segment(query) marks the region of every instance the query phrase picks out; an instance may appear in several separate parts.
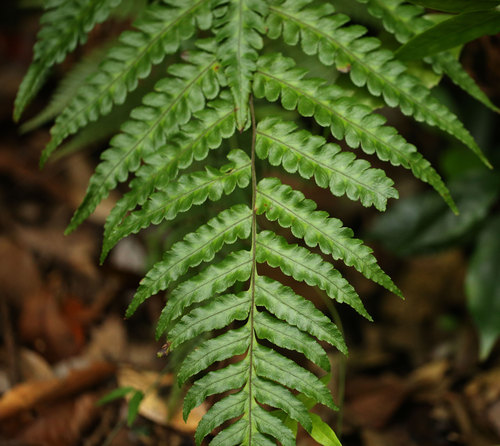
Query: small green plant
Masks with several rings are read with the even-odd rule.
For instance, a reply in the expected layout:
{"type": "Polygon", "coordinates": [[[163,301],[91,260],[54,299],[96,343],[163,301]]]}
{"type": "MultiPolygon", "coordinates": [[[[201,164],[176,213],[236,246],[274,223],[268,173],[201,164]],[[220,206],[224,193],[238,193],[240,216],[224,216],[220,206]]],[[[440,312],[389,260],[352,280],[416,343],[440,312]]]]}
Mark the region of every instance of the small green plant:
{"type": "MultiPolygon", "coordinates": [[[[102,262],[118,240],[163,221],[179,222],[192,207],[218,202],[219,212],[172,245],[144,277],[126,313],[129,318],[147,298],[168,289],[168,299],[157,325],[157,338],[166,335],[171,351],[206,332],[226,329],[215,338],[200,341],[179,366],[178,382],[194,381],[184,400],[184,416],[211,395],[225,394],[204,416],[195,435],[198,444],[215,429],[232,419],[212,440],[213,445],[238,445],[295,444],[295,430],[288,419],[296,420],[322,444],[338,444],[334,433],[308,410],[318,402],[333,409],[337,408],[324,381],[268,344],[300,353],[328,373],[331,365],[320,340],[348,353],[340,329],[307,299],[259,271],[258,265],[264,262],[296,280],[321,289],[332,300],[349,305],[363,317],[371,319],[357,293],[326,258],[340,260],[400,297],[401,292],[379,266],[370,249],[337,219],[318,209],[316,203],[276,178],[260,178],[261,163],[266,161],[325,189],[384,211],[388,200],[398,195],[386,173],[329,141],[332,137],[379,159],[411,170],[415,176],[431,185],[454,211],[456,207],[446,186],[427,160],[374,110],[385,103],[458,139],[488,165],[475,141],[453,113],[382,43],[327,2],[305,0],[163,0],[144,4],[143,11],[130,30],[124,31],[92,74],[80,86],[55,119],[49,142],[42,156],[42,165],[67,138],[112,112],[169,55],[167,72],[133,110],[111,141],[91,179],[85,199],[74,215],[67,232],[73,231],[119,183],[129,180],[129,190],[117,203],[105,223],[102,262]],[[275,38],[298,48],[330,69],[327,79],[314,77],[292,57],[269,51],[275,38]],[[262,117],[266,100],[304,118],[299,125],[274,112],[262,117]],[[279,227],[290,230],[299,243],[291,244],[275,231],[279,227]],[[226,367],[207,369],[217,362],[234,357],[238,359],[226,367]],[[329,139],[309,131],[323,126],[329,139]],[[182,61],[171,62],[181,48],[182,61]],[[220,166],[221,153],[227,158],[220,166]]],[[[51,67],[86,40],[87,33],[119,7],[121,0],[47,0],[32,64],[18,92],[14,114],[16,119],[39,90],[51,67]]],[[[358,0],[402,43],[432,25],[423,9],[400,0],[358,0]]],[[[486,105],[495,108],[449,51],[430,56],[429,62],[438,73],[444,73],[486,105]]]]}

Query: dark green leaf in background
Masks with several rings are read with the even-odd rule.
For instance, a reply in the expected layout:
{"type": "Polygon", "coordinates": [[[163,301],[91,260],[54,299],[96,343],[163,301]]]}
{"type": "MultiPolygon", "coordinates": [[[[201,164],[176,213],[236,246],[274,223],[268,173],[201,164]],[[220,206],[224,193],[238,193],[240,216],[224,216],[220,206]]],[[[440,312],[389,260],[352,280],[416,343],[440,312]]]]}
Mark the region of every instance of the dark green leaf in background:
{"type": "Polygon", "coordinates": [[[417,35],[399,49],[395,54],[402,60],[407,60],[418,59],[450,49],[485,35],[491,35],[500,32],[500,11],[492,10],[490,11],[482,11],[460,14],[442,22],[417,35]]]}
{"type": "Polygon", "coordinates": [[[468,299],[468,305],[479,332],[480,350],[480,358],[486,359],[500,335],[500,283],[499,279],[500,275],[500,216],[496,216],[482,231],[475,250],[470,262],[466,279],[466,291],[468,299]]]}
{"type": "Polygon", "coordinates": [[[499,5],[500,1],[496,0],[409,0],[410,2],[420,6],[437,10],[442,11],[458,13],[481,11],[491,9],[499,5]]]}
{"type": "Polygon", "coordinates": [[[498,196],[500,178],[489,172],[481,170],[463,176],[454,180],[450,185],[451,192],[456,201],[461,215],[455,216],[433,192],[426,193],[402,200],[397,203],[387,212],[378,218],[371,233],[372,237],[379,241],[388,249],[400,255],[407,255],[427,252],[448,247],[464,238],[479,224],[486,218],[491,207],[498,196]]]}
{"type": "Polygon", "coordinates": [[[108,403],[117,399],[123,398],[124,397],[135,390],[134,388],[130,386],[125,386],[127,387],[119,387],[108,393],[100,399],[99,400],[97,404],[99,405],[103,405],[108,403]]]}
{"type": "Polygon", "coordinates": [[[139,407],[141,403],[145,396],[143,392],[137,389],[132,396],[129,402],[127,417],[127,424],[130,428],[134,422],[137,417],[139,411],[139,407]]]}

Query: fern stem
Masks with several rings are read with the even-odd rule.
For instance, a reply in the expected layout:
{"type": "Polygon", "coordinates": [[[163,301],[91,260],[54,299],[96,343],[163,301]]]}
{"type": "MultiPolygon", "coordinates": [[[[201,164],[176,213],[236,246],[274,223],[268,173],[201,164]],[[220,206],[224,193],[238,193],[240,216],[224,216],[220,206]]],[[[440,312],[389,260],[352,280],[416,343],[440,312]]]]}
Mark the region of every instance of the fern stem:
{"type": "MultiPolygon", "coordinates": [[[[347,362],[347,358],[344,354],[340,354],[340,357],[338,365],[338,376],[337,403],[339,410],[337,414],[336,432],[338,437],[341,437],[343,424],[344,402],[347,362]]],[[[325,292],[315,287],[314,289],[325,305],[333,320],[343,336],[344,336],[344,331],[342,322],[339,314],[335,306],[332,301],[325,292]]]]}
{"type": "MultiPolygon", "coordinates": [[[[340,354],[338,366],[338,379],[337,402],[339,409],[337,416],[336,430],[339,437],[342,435],[343,421],[344,407],[345,387],[346,379],[347,359],[344,354],[340,354]]],[[[329,298],[322,292],[323,299],[335,323],[344,337],[344,331],[340,316],[335,306],[329,298]]]]}
{"type": "Polygon", "coordinates": [[[253,97],[251,94],[249,98],[249,103],[251,118],[252,135],[251,150],[251,175],[252,197],[252,219],[251,238],[252,260],[250,290],[251,305],[249,319],[251,333],[251,337],[249,351],[249,403],[248,414],[250,427],[249,432],[248,444],[252,445],[252,405],[253,401],[252,388],[253,356],[253,348],[255,339],[254,328],[255,296],[256,275],[257,275],[256,251],[257,229],[257,211],[256,207],[257,185],[255,162],[256,130],[256,124],[255,113],[253,103],[253,97]]]}

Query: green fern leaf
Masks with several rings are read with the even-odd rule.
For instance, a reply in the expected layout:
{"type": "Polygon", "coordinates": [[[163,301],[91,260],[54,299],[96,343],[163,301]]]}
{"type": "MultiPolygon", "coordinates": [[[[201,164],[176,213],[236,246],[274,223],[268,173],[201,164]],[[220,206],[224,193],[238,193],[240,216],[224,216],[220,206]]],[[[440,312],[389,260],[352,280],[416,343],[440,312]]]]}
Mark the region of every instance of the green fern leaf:
{"type": "MultiPolygon", "coordinates": [[[[284,423],[280,422],[278,418],[261,408],[259,405],[255,404],[252,410],[252,417],[255,422],[257,429],[261,432],[270,435],[280,442],[284,446],[294,446],[296,443],[294,434],[284,423]]],[[[258,439],[256,442],[254,435],[249,439],[248,444],[251,444],[255,442],[258,444],[258,439]]]]}
{"type": "Polygon", "coordinates": [[[212,54],[203,52],[194,52],[190,57],[192,64],[172,65],[167,69],[171,76],[160,80],[155,86],[155,91],[146,95],[143,100],[143,105],[131,111],[131,118],[121,126],[121,132],[111,140],[110,148],[103,152],[102,159],[90,181],[86,196],[74,216],[68,228],[68,232],[73,230],[94,211],[99,202],[108,195],[109,191],[115,188],[118,182],[126,180],[129,173],[138,169],[142,158],[152,154],[165,144],[167,137],[190,119],[192,113],[201,110],[205,107],[205,97],[211,99],[218,94],[218,83],[214,70],[218,63],[212,54]],[[206,78],[210,79],[204,86],[203,83],[206,78]]]}
{"type": "Polygon", "coordinates": [[[475,81],[464,69],[458,60],[449,52],[445,51],[436,55],[428,57],[433,67],[435,72],[439,74],[444,73],[459,87],[464,91],[476,99],[495,112],[500,114],[500,108],[494,105],[488,97],[479,87],[475,81]]]}
{"type": "MultiPolygon", "coordinates": [[[[356,0],[361,3],[365,3],[369,12],[375,17],[381,19],[386,30],[394,35],[399,42],[404,44],[417,34],[424,31],[432,26],[434,23],[422,16],[426,11],[422,7],[405,3],[405,0],[356,0]]],[[[500,109],[493,104],[486,94],[482,91],[474,80],[464,69],[452,53],[448,51],[445,51],[429,57],[425,59],[431,64],[437,74],[441,74],[445,73],[456,85],[489,108],[496,112],[500,112],[500,109]]]]}
{"type": "Polygon", "coordinates": [[[52,66],[63,61],[68,53],[74,50],[78,44],[86,43],[87,35],[97,23],[101,23],[109,16],[110,12],[120,4],[121,0],[73,0],[65,2],[47,5],[44,13],[40,21],[41,26],[34,49],[33,61],[19,88],[15,102],[14,119],[19,120],[24,109],[41,88],[52,66]]]}
{"type": "MultiPolygon", "coordinates": [[[[246,419],[240,419],[235,423],[229,426],[228,428],[223,430],[210,442],[210,446],[233,446],[240,445],[244,443],[244,439],[247,437],[249,429],[248,423],[246,419]]],[[[259,442],[262,446],[269,445],[269,440],[265,437],[261,438],[257,437],[257,434],[254,434],[254,440],[259,442]],[[264,441],[268,441],[267,443],[264,441]]],[[[270,443],[274,446],[274,443],[270,443]]]]}
{"type": "Polygon", "coordinates": [[[432,185],[454,211],[458,211],[447,188],[437,173],[423,157],[417,152],[415,147],[404,140],[395,129],[384,125],[386,121],[382,116],[372,113],[368,106],[357,104],[355,100],[344,96],[342,88],[332,85],[326,85],[326,81],[319,79],[303,79],[308,74],[306,70],[296,68],[293,60],[274,54],[262,57],[259,61],[253,87],[256,96],[274,102],[281,96],[281,103],[286,110],[297,109],[299,113],[306,117],[313,116],[319,125],[330,128],[333,136],[340,140],[345,138],[347,144],[353,148],[361,147],[367,154],[376,153],[381,160],[410,169],[416,177],[432,185]]]}
{"type": "MultiPolygon", "coordinates": [[[[294,293],[292,289],[285,286],[274,280],[267,277],[258,276],[255,287],[255,299],[256,305],[264,306],[268,311],[280,319],[286,321],[289,325],[298,327],[301,331],[306,332],[320,340],[324,341],[337,348],[343,353],[347,353],[347,349],[340,331],[330,320],[309,301],[294,293]]],[[[273,251],[272,244],[268,250],[263,249],[259,246],[260,254],[257,261],[262,262],[262,257],[273,251]]],[[[276,243],[280,241],[275,235],[274,239],[268,236],[266,240],[276,243]]],[[[322,367],[324,367],[319,364],[326,363],[313,361],[322,367]]],[[[274,259],[270,256],[269,262],[272,263],[274,259]]],[[[277,266],[274,262],[271,266],[277,266]]]]}
{"type": "Polygon", "coordinates": [[[277,220],[282,227],[290,227],[293,234],[299,238],[303,238],[307,245],[311,247],[319,246],[324,254],[330,254],[335,259],[342,259],[345,264],[355,268],[366,277],[378,283],[397,295],[402,296],[401,292],[377,264],[376,260],[372,254],[372,250],[363,244],[361,240],[353,238],[352,230],[343,226],[340,220],[331,218],[324,212],[315,210],[317,206],[314,201],[306,199],[302,193],[294,190],[289,186],[282,185],[278,179],[267,179],[261,180],[258,186],[258,202],[257,206],[258,212],[265,212],[267,218],[273,221],[277,220]]]}
{"type": "Polygon", "coordinates": [[[317,54],[324,65],[336,64],[339,70],[348,70],[352,82],[359,87],[367,86],[371,94],[383,97],[387,105],[400,108],[404,114],[411,115],[418,121],[424,121],[428,124],[439,128],[457,138],[470,148],[486,165],[491,166],[472,137],[455,115],[433,96],[428,89],[423,86],[418,79],[406,73],[406,66],[394,58],[393,54],[387,49],[380,49],[381,41],[371,37],[363,37],[368,30],[358,25],[340,28],[350,20],[346,15],[334,14],[334,7],[326,3],[315,6],[310,6],[311,1],[287,0],[279,6],[271,6],[268,22],[269,31],[268,35],[272,38],[277,38],[283,28],[283,37],[286,43],[294,45],[301,39],[302,47],[305,53],[310,55],[317,54]]]}
{"type": "MultiPolygon", "coordinates": [[[[263,45],[261,36],[265,31],[264,21],[262,17],[267,11],[267,4],[262,0],[229,0],[228,4],[218,10],[223,13],[216,24],[216,37],[219,44],[217,54],[223,66],[234,101],[236,109],[237,126],[241,131],[245,126],[248,120],[248,102],[253,74],[256,68],[256,63],[258,56],[257,50],[261,49],[263,45]]],[[[218,3],[227,3],[224,0],[218,3]]]]}
{"type": "Polygon", "coordinates": [[[238,329],[229,331],[215,338],[205,341],[187,356],[183,362],[177,376],[179,383],[182,384],[190,377],[205,369],[215,362],[220,361],[241,354],[245,353],[250,345],[251,334],[250,325],[248,324],[238,329]]]}
{"type": "MultiPolygon", "coordinates": [[[[327,354],[319,344],[310,336],[298,329],[263,312],[260,312],[255,315],[255,331],[257,336],[261,339],[266,339],[275,345],[283,348],[300,352],[314,363],[318,365],[326,371],[330,371],[330,365],[327,354]]],[[[280,405],[270,404],[274,407],[279,407],[283,409],[280,405]]]]}
{"type": "Polygon", "coordinates": [[[330,263],[326,262],[320,255],[311,253],[308,249],[295,245],[289,245],[284,238],[280,237],[269,231],[264,231],[258,234],[257,242],[259,249],[257,252],[257,262],[262,263],[266,262],[272,267],[279,267],[283,273],[294,278],[295,280],[306,282],[308,285],[315,286],[325,291],[329,297],[340,302],[346,302],[351,306],[360,314],[370,319],[361,301],[352,287],[333,267],[330,263]]]}
{"type": "Polygon", "coordinates": [[[221,144],[223,138],[228,138],[234,134],[235,128],[234,110],[232,104],[222,99],[217,99],[207,104],[207,108],[195,114],[195,118],[182,127],[182,132],[177,133],[168,140],[168,150],[158,151],[144,157],[143,163],[135,173],[136,177],[130,182],[130,190],[118,201],[106,220],[104,238],[107,238],[112,230],[119,225],[128,212],[139,206],[143,205],[157,187],[157,185],[165,185],[176,178],[180,169],[187,169],[194,160],[200,161],[206,158],[209,150],[218,148],[221,144]]]}
{"type": "Polygon", "coordinates": [[[261,377],[277,382],[285,386],[298,390],[305,395],[332,409],[336,409],[330,392],[323,382],[320,381],[315,375],[298,365],[293,361],[285,357],[273,350],[258,344],[255,344],[253,362],[256,374],[261,377]]]}
{"type": "MultiPolygon", "coordinates": [[[[121,238],[164,221],[184,221],[180,214],[209,201],[218,201],[236,189],[249,187],[252,205],[238,204],[207,218],[164,253],[144,277],[125,314],[129,318],[147,298],[166,290],[166,301],[156,328],[157,337],[165,336],[170,350],[183,357],[177,375],[179,383],[193,382],[184,400],[183,419],[211,395],[218,401],[204,415],[194,436],[198,445],[216,430],[221,429],[210,444],[217,446],[295,444],[297,422],[316,439],[321,438],[323,422],[308,411],[317,403],[336,408],[327,383],[301,365],[310,362],[328,372],[331,364],[323,346],[328,344],[346,355],[347,347],[340,329],[309,300],[274,279],[258,274],[262,262],[298,281],[317,288],[337,303],[346,303],[365,318],[371,319],[355,289],[334,266],[338,260],[400,296],[400,291],[380,267],[369,248],[338,220],[317,209],[316,203],[275,178],[258,179],[257,157],[331,191],[332,196],[343,196],[384,211],[389,199],[399,196],[385,172],[321,137],[275,116],[256,123],[253,96],[281,102],[283,108],[312,119],[348,145],[410,170],[437,190],[454,210],[454,203],[444,183],[428,162],[374,110],[385,103],[460,138],[481,156],[476,144],[455,116],[432,97],[430,90],[406,72],[406,66],[376,39],[366,37],[366,28],[347,25],[349,17],[335,13],[329,3],[311,0],[145,0],[142,17],[134,22],[133,30],[122,33],[93,74],[87,78],[56,119],[42,162],[67,138],[85,126],[108,116],[115,104],[127,103],[115,110],[133,110],[103,154],[84,199],[68,227],[69,232],[82,222],[120,182],[127,182],[129,188],[110,213],[105,225],[102,258],[121,238]],[[295,66],[295,62],[279,54],[264,54],[264,34],[295,46],[300,43],[305,53],[350,74],[332,85],[295,66]],[[170,65],[163,80],[149,76],[152,66],[173,55],[187,38],[198,48],[181,53],[182,63],[170,65]],[[265,219],[291,231],[290,235],[302,239],[300,246],[260,226],[265,219]],[[225,165],[216,169],[207,159],[220,159],[227,147],[247,147],[230,151],[225,165]],[[235,128],[252,133],[235,136],[235,128]],[[217,331],[217,337],[208,340],[206,333],[217,331]],[[200,41],[207,30],[214,36],[200,41]],[[290,359],[298,352],[301,362],[290,359]],[[137,108],[134,95],[143,102],[137,108]]],[[[359,0],[401,39],[409,39],[428,25],[421,9],[404,4],[402,0],[359,0]]],[[[86,37],[74,22],[90,20],[87,31],[106,16],[92,16],[93,7],[116,4],[112,0],[47,0],[47,11],[63,10],[74,4],[89,12],[71,19],[69,34],[76,37],[64,47],[54,42],[61,54],[38,59],[49,68],[86,37]]],[[[450,72],[465,87],[471,84],[456,60],[443,53],[428,60],[436,71],[450,72]]],[[[44,23],[43,30],[66,25],[44,23]]]]}
{"type": "Polygon", "coordinates": [[[149,75],[152,65],[159,64],[166,55],[176,52],[181,41],[187,39],[194,34],[196,22],[201,29],[207,29],[211,24],[210,0],[162,0],[147,7],[142,17],[134,23],[135,31],[126,31],[120,36],[118,44],[111,49],[99,69],[79,90],[74,98],[56,120],[51,132],[52,138],[45,149],[41,159],[42,165],[66,137],[75,133],[90,122],[95,121],[101,116],[109,113],[114,104],[120,104],[124,102],[128,93],[136,88],[139,80],[149,75]]]}
{"type": "Polygon", "coordinates": [[[239,251],[232,253],[219,263],[211,266],[194,277],[183,282],[174,289],[169,297],[168,301],[161,314],[157,326],[156,335],[157,339],[168,329],[172,321],[179,317],[186,308],[196,303],[200,303],[205,301],[217,294],[226,290],[238,281],[243,282],[249,279],[251,271],[251,256],[249,251],[239,251]]]}
{"type": "Polygon", "coordinates": [[[196,381],[187,393],[184,399],[183,417],[186,421],[192,409],[200,405],[209,396],[225,392],[229,390],[240,388],[245,384],[248,379],[249,370],[247,361],[241,361],[235,364],[232,364],[225,368],[210,372],[202,378],[196,381]]]}
{"type": "Polygon", "coordinates": [[[253,384],[255,391],[256,400],[262,404],[266,404],[280,409],[293,419],[297,421],[309,432],[312,430],[312,422],[308,411],[305,405],[287,389],[270,381],[264,380],[254,376],[253,380],[253,384]]]}
{"type": "Polygon", "coordinates": [[[340,146],[329,144],[320,136],[314,136],[305,130],[298,130],[294,123],[281,121],[277,118],[269,118],[259,123],[257,131],[256,153],[262,159],[269,158],[270,165],[277,165],[282,164],[286,171],[292,173],[298,171],[301,176],[309,180],[313,175],[319,187],[329,187],[333,195],[340,196],[345,194],[352,200],[360,200],[364,206],[374,205],[378,209],[384,211],[388,198],[398,198],[397,191],[392,187],[393,182],[385,176],[385,172],[379,169],[371,169],[369,163],[364,160],[356,160],[355,155],[350,152],[341,152],[340,146]]]}
{"type": "Polygon", "coordinates": [[[71,100],[75,91],[85,80],[89,76],[95,72],[105,55],[108,45],[106,45],[106,48],[98,47],[82,58],[82,60],[75,64],[65,77],[61,81],[54,92],[48,105],[38,114],[21,125],[21,132],[29,132],[41,126],[56,117],[68,104],[71,100]]]}
{"type": "Polygon", "coordinates": [[[228,396],[214,404],[203,417],[198,426],[195,436],[196,444],[200,445],[204,437],[210,433],[214,429],[229,419],[235,418],[243,414],[245,410],[245,404],[248,398],[248,394],[244,391],[239,392],[228,396]]]}
{"type": "Polygon", "coordinates": [[[218,170],[207,166],[206,170],[183,175],[175,182],[170,182],[163,188],[157,186],[160,190],[151,195],[149,199],[141,209],[128,215],[119,226],[114,228],[103,242],[103,248],[101,258],[102,263],[109,251],[119,240],[152,224],[158,224],[164,220],[172,220],[181,212],[187,211],[194,205],[200,205],[208,199],[215,201],[219,200],[223,194],[229,194],[237,187],[246,187],[250,180],[250,161],[247,155],[240,150],[235,149],[229,153],[228,158],[231,162],[222,167],[218,170]]]}
{"type": "Polygon", "coordinates": [[[415,33],[422,31],[428,27],[429,21],[422,17],[425,11],[422,7],[407,3],[406,0],[356,0],[359,2],[367,5],[368,12],[373,16],[381,20],[385,29],[392,34],[394,34],[396,38],[400,43],[404,43],[411,39],[415,33]]]}
{"type": "Polygon", "coordinates": [[[225,327],[235,320],[245,320],[249,314],[250,308],[250,297],[247,291],[237,295],[231,294],[220,296],[212,300],[209,304],[195,309],[180,319],[169,331],[168,337],[170,342],[170,348],[173,349],[182,343],[192,339],[202,333],[225,327]]]}
{"type": "Polygon", "coordinates": [[[221,249],[224,244],[230,244],[235,242],[237,238],[248,238],[251,225],[250,219],[251,215],[250,209],[244,205],[237,205],[224,211],[204,225],[200,226],[195,233],[190,233],[181,241],[174,244],[170,250],[165,253],[163,260],[155,264],[143,280],[126,312],[128,318],[135,312],[139,305],[149,297],[168,287],[170,283],[176,280],[190,268],[198,265],[202,262],[212,260],[215,254],[221,249]]]}

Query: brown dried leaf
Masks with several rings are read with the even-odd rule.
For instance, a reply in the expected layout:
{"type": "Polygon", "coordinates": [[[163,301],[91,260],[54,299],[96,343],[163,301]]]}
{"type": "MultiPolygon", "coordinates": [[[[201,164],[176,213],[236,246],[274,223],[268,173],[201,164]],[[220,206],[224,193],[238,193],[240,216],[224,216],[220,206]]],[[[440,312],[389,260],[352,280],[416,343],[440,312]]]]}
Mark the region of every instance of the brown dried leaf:
{"type": "Polygon", "coordinates": [[[97,268],[95,260],[98,242],[90,232],[82,230],[74,233],[68,236],[65,236],[61,227],[37,228],[18,226],[16,230],[16,236],[25,244],[46,257],[52,258],[62,263],[68,264],[77,271],[91,278],[97,277],[97,268]]]}
{"type": "Polygon", "coordinates": [[[355,424],[360,426],[377,429],[384,427],[393,415],[400,407],[406,397],[408,392],[408,388],[404,381],[393,375],[385,375],[379,378],[358,377],[347,381],[346,392],[345,409],[346,417],[355,424]]]}
{"type": "Polygon", "coordinates": [[[64,313],[58,304],[53,292],[49,289],[45,288],[32,295],[24,300],[19,321],[19,326],[20,336],[23,341],[30,343],[49,360],[53,361],[70,356],[74,355],[80,351],[84,344],[83,329],[80,324],[75,324],[76,321],[69,319],[64,313]]]}
{"type": "Polygon", "coordinates": [[[127,351],[127,336],[123,320],[117,316],[111,315],[99,326],[91,330],[91,339],[82,356],[94,360],[107,360],[115,362],[125,359],[127,351]]]}
{"type": "Polygon", "coordinates": [[[497,368],[480,375],[474,378],[465,388],[465,393],[469,407],[476,422],[485,429],[496,434],[500,443],[500,413],[500,368],[497,368]]]}
{"type": "Polygon", "coordinates": [[[77,369],[73,370],[66,376],[62,378],[56,378],[45,380],[36,380],[25,382],[14,387],[0,398],[0,420],[4,420],[17,415],[22,412],[43,404],[61,399],[78,393],[83,390],[94,386],[113,376],[116,367],[108,363],[100,362],[92,365],[84,369],[77,369]]]}
{"type": "Polygon", "coordinates": [[[83,394],[74,400],[53,406],[39,414],[32,424],[25,428],[16,440],[39,446],[75,446],[80,444],[82,435],[97,419],[99,414],[99,409],[96,404],[98,397],[92,394],[83,394]]]}
{"type": "Polygon", "coordinates": [[[0,288],[10,299],[13,304],[19,305],[24,297],[36,293],[41,286],[41,280],[38,268],[30,251],[16,244],[10,240],[4,237],[0,237],[0,258],[9,260],[1,262],[0,273],[0,288]]]}

